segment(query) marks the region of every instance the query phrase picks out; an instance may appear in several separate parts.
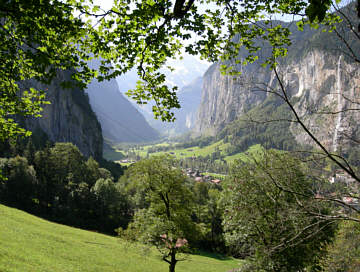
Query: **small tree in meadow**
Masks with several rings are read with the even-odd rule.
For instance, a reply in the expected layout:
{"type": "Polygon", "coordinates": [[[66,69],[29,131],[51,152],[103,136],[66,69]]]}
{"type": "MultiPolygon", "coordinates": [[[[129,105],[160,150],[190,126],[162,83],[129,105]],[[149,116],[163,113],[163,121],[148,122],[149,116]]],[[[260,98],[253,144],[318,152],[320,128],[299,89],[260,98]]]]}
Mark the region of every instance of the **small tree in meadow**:
{"type": "Polygon", "coordinates": [[[185,184],[186,178],[180,170],[174,167],[175,163],[174,158],[167,156],[159,156],[144,160],[137,163],[129,169],[130,172],[129,179],[145,192],[145,200],[149,203],[149,207],[145,209],[140,209],[135,212],[133,222],[129,224],[128,228],[125,232],[126,236],[134,240],[140,241],[148,245],[156,247],[162,255],[162,259],[169,264],[169,272],[174,272],[177,262],[180,261],[179,254],[187,251],[189,245],[193,239],[196,228],[195,224],[191,221],[192,207],[192,194],[185,184]]]}

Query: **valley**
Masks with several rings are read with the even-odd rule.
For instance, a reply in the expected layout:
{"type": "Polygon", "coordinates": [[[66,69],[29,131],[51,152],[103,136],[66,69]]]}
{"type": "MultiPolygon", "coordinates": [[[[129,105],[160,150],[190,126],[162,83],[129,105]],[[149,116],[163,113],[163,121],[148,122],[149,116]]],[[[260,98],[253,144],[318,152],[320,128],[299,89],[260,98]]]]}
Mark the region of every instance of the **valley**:
{"type": "Polygon", "coordinates": [[[114,148],[110,154],[109,152],[107,159],[112,159],[116,162],[124,166],[129,166],[139,160],[154,156],[164,155],[166,154],[174,157],[181,161],[193,161],[195,167],[197,161],[205,161],[200,170],[201,171],[209,175],[216,176],[222,176],[227,174],[229,166],[236,160],[247,161],[250,156],[256,156],[256,154],[262,150],[261,144],[258,144],[251,146],[244,152],[229,155],[230,143],[226,143],[222,140],[213,143],[199,146],[194,143],[165,143],[146,145],[131,145],[125,148],[120,145],[114,148]],[[226,165],[221,171],[221,173],[217,173],[213,172],[213,163],[217,164],[221,163],[226,165]],[[185,148],[185,146],[189,145],[191,146],[185,148]]]}
{"type": "Polygon", "coordinates": [[[323,3],[302,0],[281,2],[235,1],[113,1],[110,8],[92,1],[69,0],[68,1],[6,1],[0,7],[0,59],[5,61],[0,66],[0,177],[0,271],[125,271],[284,272],[317,271],[322,272],[359,271],[360,255],[360,63],[359,9],[354,1],[323,3]]]}

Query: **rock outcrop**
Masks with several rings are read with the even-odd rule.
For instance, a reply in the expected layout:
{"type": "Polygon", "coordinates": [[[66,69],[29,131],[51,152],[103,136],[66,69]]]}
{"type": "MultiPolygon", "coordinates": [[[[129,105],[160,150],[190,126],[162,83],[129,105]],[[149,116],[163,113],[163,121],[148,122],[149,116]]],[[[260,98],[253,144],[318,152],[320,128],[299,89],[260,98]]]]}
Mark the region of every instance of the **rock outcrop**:
{"type": "MultiPolygon", "coordinates": [[[[340,54],[335,55],[330,52],[314,50],[308,53],[304,59],[299,63],[294,63],[285,67],[283,75],[285,84],[293,97],[296,98],[295,108],[307,126],[326,147],[333,151],[338,151],[342,148],[349,148],[352,142],[351,139],[357,139],[360,117],[360,110],[359,106],[360,98],[360,72],[357,64],[345,60],[344,56],[340,54]]],[[[298,126],[294,124],[290,128],[298,143],[305,144],[311,142],[310,137],[298,126]]]]}
{"type": "Polygon", "coordinates": [[[34,131],[41,129],[52,142],[73,142],[86,157],[92,156],[97,159],[101,159],[102,155],[103,141],[100,123],[98,121],[95,114],[92,110],[87,96],[83,90],[77,88],[71,89],[64,89],[59,83],[71,80],[71,71],[59,71],[56,77],[50,85],[45,85],[35,81],[31,80],[22,84],[33,88],[46,91],[46,99],[52,103],[44,106],[41,118],[30,118],[25,120],[25,125],[27,129],[34,131]]]}

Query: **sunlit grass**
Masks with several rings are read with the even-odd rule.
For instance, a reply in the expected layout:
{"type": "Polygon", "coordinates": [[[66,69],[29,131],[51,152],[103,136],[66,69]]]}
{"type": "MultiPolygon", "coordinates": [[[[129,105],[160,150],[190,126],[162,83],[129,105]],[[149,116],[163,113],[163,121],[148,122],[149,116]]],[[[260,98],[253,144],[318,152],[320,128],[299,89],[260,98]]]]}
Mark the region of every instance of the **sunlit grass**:
{"type": "MultiPolygon", "coordinates": [[[[168,271],[168,266],[160,258],[156,249],[148,250],[146,255],[140,245],[127,243],[117,238],[49,222],[16,209],[0,205],[0,272],[7,272],[13,271],[24,272],[123,272],[168,271]]],[[[228,271],[239,266],[239,261],[232,258],[223,258],[217,255],[209,255],[204,253],[201,255],[191,255],[185,262],[179,262],[176,268],[176,272],[215,272],[228,271]]]]}
{"type": "Polygon", "coordinates": [[[258,153],[262,151],[261,150],[264,148],[259,144],[257,144],[252,146],[245,152],[238,153],[231,156],[227,156],[223,159],[226,159],[224,160],[231,164],[232,163],[236,160],[240,160],[244,162],[250,161],[249,160],[251,156],[254,156],[256,158],[258,153]]]}
{"type": "MultiPolygon", "coordinates": [[[[151,153],[149,153],[149,156],[167,154],[173,155],[178,158],[185,158],[195,156],[201,156],[205,157],[209,155],[209,156],[218,149],[221,153],[221,154],[225,154],[225,149],[231,145],[229,143],[225,143],[221,140],[219,141],[207,146],[201,147],[195,146],[197,147],[181,148],[174,148],[170,150],[166,151],[162,151],[151,153]]],[[[151,146],[153,145],[145,146],[144,145],[143,150],[139,150],[138,153],[140,156],[144,158],[147,154],[150,147],[163,146],[167,146],[170,144],[158,144],[158,145],[151,146]]]]}

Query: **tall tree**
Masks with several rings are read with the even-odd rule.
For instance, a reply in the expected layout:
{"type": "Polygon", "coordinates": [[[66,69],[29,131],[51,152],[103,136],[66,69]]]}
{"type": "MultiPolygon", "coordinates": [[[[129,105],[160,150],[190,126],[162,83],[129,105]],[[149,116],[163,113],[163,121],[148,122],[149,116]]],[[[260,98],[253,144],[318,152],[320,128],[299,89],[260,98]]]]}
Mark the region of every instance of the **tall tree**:
{"type": "Polygon", "coordinates": [[[336,223],[336,219],[325,218],[316,216],[320,210],[322,214],[330,213],[329,206],[315,198],[316,193],[314,185],[315,181],[308,176],[309,170],[298,160],[287,154],[280,154],[272,151],[266,152],[264,151],[247,163],[238,162],[233,166],[232,171],[227,181],[224,197],[225,208],[224,221],[226,239],[231,246],[235,247],[240,255],[249,255],[250,262],[247,271],[303,271],[304,268],[313,266],[323,251],[323,247],[333,236],[336,223]]]}
{"type": "Polygon", "coordinates": [[[185,185],[186,178],[180,170],[174,167],[176,165],[174,159],[168,156],[158,156],[138,162],[127,171],[130,171],[129,179],[140,187],[145,190],[145,198],[149,205],[147,209],[139,209],[135,213],[133,222],[129,224],[126,234],[133,239],[138,240],[150,245],[156,246],[162,255],[162,259],[169,264],[169,272],[174,272],[177,262],[180,260],[178,256],[180,252],[185,252],[188,246],[192,241],[196,232],[196,227],[191,219],[192,212],[192,203],[191,192],[185,185]]]}

